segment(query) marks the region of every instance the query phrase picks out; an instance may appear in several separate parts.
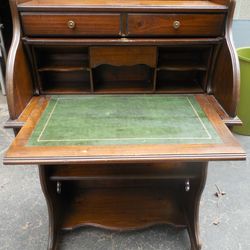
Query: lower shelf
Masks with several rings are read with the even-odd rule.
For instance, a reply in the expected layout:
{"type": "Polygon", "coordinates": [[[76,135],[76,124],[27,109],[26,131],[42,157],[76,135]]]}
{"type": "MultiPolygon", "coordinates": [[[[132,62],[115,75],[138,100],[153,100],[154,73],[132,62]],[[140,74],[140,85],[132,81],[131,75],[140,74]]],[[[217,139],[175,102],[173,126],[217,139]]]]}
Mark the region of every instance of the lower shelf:
{"type": "Polygon", "coordinates": [[[118,82],[109,82],[95,83],[94,86],[94,91],[97,93],[109,94],[116,93],[116,94],[119,93],[123,94],[126,93],[152,93],[153,91],[153,83],[140,81],[130,81],[132,82],[124,81],[120,81],[118,82]]]}
{"type": "Polygon", "coordinates": [[[188,83],[182,82],[171,82],[173,83],[167,82],[159,82],[155,85],[157,86],[156,91],[156,93],[165,93],[174,94],[178,94],[183,93],[181,94],[188,93],[204,93],[204,91],[198,83],[194,82],[186,82],[188,83]]]}
{"type": "Polygon", "coordinates": [[[91,91],[90,83],[88,82],[73,82],[67,83],[53,83],[45,85],[44,85],[42,90],[41,90],[43,94],[77,94],[90,93],[91,91]]]}
{"type": "Polygon", "coordinates": [[[52,166],[50,174],[50,180],[57,181],[85,181],[85,183],[92,180],[95,181],[120,181],[124,180],[128,181],[130,180],[136,181],[137,185],[139,180],[143,181],[147,180],[147,184],[151,179],[151,181],[162,180],[178,180],[193,179],[198,177],[201,171],[199,166],[195,163],[190,164],[178,163],[151,163],[123,164],[106,164],[98,165],[100,164],[84,165],[70,165],[52,166]]]}
{"type": "Polygon", "coordinates": [[[177,196],[174,190],[166,190],[162,187],[153,188],[140,187],[142,188],[108,188],[86,189],[82,192],[74,195],[73,199],[65,203],[64,218],[61,228],[65,230],[71,230],[80,226],[89,225],[110,229],[123,230],[130,230],[147,227],[156,224],[172,224],[176,226],[185,227],[185,218],[179,206],[177,196]]]}

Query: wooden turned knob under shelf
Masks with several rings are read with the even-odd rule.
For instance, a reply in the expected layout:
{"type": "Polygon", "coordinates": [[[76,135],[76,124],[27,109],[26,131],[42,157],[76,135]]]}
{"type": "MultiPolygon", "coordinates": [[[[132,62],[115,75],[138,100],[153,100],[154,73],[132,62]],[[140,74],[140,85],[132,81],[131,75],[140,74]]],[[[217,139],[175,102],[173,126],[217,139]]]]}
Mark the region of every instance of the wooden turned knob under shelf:
{"type": "Polygon", "coordinates": [[[180,21],[174,21],[173,24],[173,28],[177,30],[178,29],[179,29],[181,25],[180,21]]]}
{"type": "Polygon", "coordinates": [[[67,24],[68,28],[70,29],[74,29],[76,25],[76,24],[73,20],[69,20],[67,24]]]}

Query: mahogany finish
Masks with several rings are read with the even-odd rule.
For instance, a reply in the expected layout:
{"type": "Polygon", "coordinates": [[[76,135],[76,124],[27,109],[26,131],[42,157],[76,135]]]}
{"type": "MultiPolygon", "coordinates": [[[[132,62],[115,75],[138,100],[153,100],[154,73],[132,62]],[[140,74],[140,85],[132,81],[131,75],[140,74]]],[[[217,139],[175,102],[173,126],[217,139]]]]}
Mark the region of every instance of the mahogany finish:
{"type": "Polygon", "coordinates": [[[173,36],[177,37],[179,36],[186,37],[184,36],[199,37],[208,36],[212,37],[221,35],[223,32],[223,25],[225,17],[223,14],[217,14],[213,15],[205,14],[128,14],[128,35],[131,36],[173,36]],[[179,22],[179,26],[174,26],[174,22],[179,22]]]}
{"type": "Polygon", "coordinates": [[[201,249],[199,234],[199,205],[202,192],[206,182],[208,161],[213,160],[238,160],[245,159],[245,153],[227,127],[241,122],[236,116],[236,107],[239,96],[239,68],[236,54],[231,35],[231,25],[235,4],[235,0],[142,0],[138,1],[110,0],[10,0],[14,30],[14,35],[7,63],[7,98],[10,115],[6,127],[13,128],[17,135],[4,158],[4,164],[39,164],[40,181],[47,203],[49,215],[49,231],[48,250],[58,249],[58,238],[61,230],[71,230],[78,227],[89,225],[116,230],[129,230],[147,227],[156,224],[169,224],[187,229],[190,237],[191,250],[201,249]],[[184,94],[193,94],[221,139],[221,143],[213,144],[178,144],[86,146],[27,146],[27,142],[48,103],[51,95],[76,94],[91,95],[104,94],[184,94]]]}
{"type": "Polygon", "coordinates": [[[108,46],[103,47],[102,45],[97,47],[90,47],[90,67],[94,68],[100,65],[105,64],[109,64],[115,66],[132,66],[138,64],[144,64],[149,66],[153,68],[156,67],[157,62],[156,59],[157,59],[156,55],[157,51],[156,47],[152,46],[151,47],[147,46],[118,46],[114,47],[108,46]]]}
{"type": "Polygon", "coordinates": [[[70,14],[47,13],[23,13],[21,18],[22,20],[23,30],[26,35],[31,36],[118,36],[120,33],[120,15],[118,14],[79,14],[74,13],[70,14]],[[70,20],[74,22],[72,26],[69,25],[70,20]]]}
{"type": "Polygon", "coordinates": [[[10,50],[8,54],[8,58],[6,68],[6,83],[7,99],[10,116],[10,119],[14,119],[18,118],[18,117],[25,107],[30,100],[33,94],[32,85],[32,77],[28,65],[27,58],[24,53],[24,49],[21,40],[21,34],[20,23],[18,17],[18,13],[16,7],[16,0],[10,0],[10,6],[12,14],[13,32],[13,37],[12,44],[10,50]]]}

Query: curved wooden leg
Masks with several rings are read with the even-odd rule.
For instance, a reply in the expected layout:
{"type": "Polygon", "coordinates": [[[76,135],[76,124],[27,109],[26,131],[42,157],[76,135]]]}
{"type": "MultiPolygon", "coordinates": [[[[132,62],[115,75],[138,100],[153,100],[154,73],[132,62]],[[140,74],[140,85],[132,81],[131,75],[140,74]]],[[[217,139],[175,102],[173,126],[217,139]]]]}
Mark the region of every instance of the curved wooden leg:
{"type": "Polygon", "coordinates": [[[195,167],[199,168],[199,173],[198,178],[193,179],[195,180],[190,180],[190,190],[187,192],[183,193],[184,209],[185,214],[186,218],[186,223],[190,239],[191,245],[191,250],[199,250],[201,249],[201,245],[199,233],[199,211],[200,201],[203,190],[205,186],[207,174],[207,167],[208,163],[207,162],[205,163],[197,163],[196,162],[195,167]]]}
{"type": "Polygon", "coordinates": [[[61,211],[60,207],[61,202],[60,197],[57,193],[56,190],[56,182],[54,181],[50,181],[49,178],[50,167],[48,166],[39,166],[39,173],[41,186],[47,203],[49,218],[49,228],[48,245],[47,249],[50,250],[56,250],[57,248],[57,240],[60,228],[60,219],[61,211]]]}

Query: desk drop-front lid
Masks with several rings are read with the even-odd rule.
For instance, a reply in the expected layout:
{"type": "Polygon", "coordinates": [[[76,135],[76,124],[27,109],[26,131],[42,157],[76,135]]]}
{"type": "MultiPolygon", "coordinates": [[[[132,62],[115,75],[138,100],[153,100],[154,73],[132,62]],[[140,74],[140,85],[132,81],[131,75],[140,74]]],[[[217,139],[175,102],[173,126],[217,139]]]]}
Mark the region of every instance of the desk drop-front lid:
{"type": "Polygon", "coordinates": [[[43,164],[80,163],[135,162],[175,160],[196,161],[244,159],[245,153],[232,134],[211,105],[206,95],[155,95],[146,94],[142,95],[120,95],[40,96],[33,100],[32,109],[28,106],[30,114],[28,119],[5,155],[4,162],[8,164],[43,164]]]}

